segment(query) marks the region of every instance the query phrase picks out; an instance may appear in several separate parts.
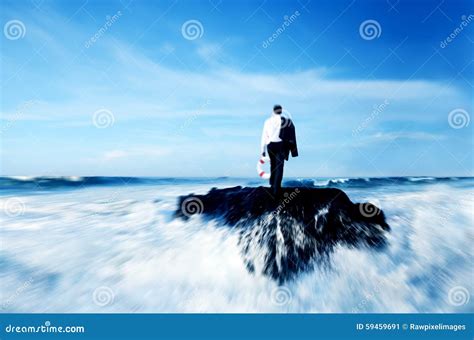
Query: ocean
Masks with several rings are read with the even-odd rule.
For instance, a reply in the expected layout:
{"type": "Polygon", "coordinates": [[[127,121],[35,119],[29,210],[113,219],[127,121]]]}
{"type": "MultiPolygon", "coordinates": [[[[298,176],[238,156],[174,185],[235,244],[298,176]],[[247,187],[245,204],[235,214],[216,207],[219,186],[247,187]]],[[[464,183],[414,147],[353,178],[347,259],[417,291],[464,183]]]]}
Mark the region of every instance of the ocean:
{"type": "Polygon", "coordinates": [[[211,312],[222,313],[341,313],[474,312],[474,303],[471,295],[474,291],[473,255],[474,233],[474,178],[443,178],[421,177],[288,179],[284,186],[329,187],[343,189],[353,202],[370,202],[382,209],[391,228],[387,235],[387,246],[381,251],[362,247],[354,248],[338,245],[328,262],[281,284],[256,272],[250,273],[244,264],[238,243],[239,231],[198,215],[186,220],[174,218],[179,195],[204,194],[214,187],[253,186],[265,185],[264,181],[242,178],[146,178],[124,177],[0,177],[1,226],[0,271],[1,288],[0,305],[2,312],[36,312],[189,313],[211,312]]]}

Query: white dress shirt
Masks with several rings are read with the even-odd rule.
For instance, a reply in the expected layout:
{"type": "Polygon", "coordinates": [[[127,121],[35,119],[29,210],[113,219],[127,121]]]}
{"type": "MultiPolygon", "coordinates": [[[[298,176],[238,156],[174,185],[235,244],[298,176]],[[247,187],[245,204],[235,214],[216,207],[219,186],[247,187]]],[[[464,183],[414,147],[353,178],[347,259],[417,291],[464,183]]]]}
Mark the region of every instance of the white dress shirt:
{"type": "Polygon", "coordinates": [[[274,142],[280,142],[282,141],[279,136],[281,127],[281,114],[272,113],[271,117],[266,120],[264,124],[261,141],[261,147],[262,153],[265,152],[265,148],[269,143],[274,142]]]}

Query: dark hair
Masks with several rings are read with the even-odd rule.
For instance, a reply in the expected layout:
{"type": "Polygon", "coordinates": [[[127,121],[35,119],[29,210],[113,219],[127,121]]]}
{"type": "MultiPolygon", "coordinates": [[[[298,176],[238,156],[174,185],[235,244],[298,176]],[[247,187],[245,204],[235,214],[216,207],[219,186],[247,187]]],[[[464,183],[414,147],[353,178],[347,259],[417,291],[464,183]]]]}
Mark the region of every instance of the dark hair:
{"type": "Polygon", "coordinates": [[[277,104],[278,105],[274,105],[273,109],[274,113],[279,114],[283,113],[282,112],[282,106],[277,104]]]}

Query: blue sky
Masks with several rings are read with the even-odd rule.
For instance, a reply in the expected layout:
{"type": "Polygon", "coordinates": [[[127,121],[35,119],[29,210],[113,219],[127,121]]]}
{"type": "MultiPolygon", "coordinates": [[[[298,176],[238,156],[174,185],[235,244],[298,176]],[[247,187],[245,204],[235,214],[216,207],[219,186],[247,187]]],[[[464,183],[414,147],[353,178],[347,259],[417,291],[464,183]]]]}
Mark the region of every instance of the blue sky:
{"type": "Polygon", "coordinates": [[[2,1],[0,18],[4,29],[1,39],[1,174],[6,175],[116,175],[139,176],[256,176],[255,164],[258,158],[261,129],[274,103],[281,103],[296,124],[300,155],[286,164],[286,176],[324,177],[341,176],[396,176],[419,175],[450,176],[473,175],[473,74],[474,10],[472,1],[385,0],[375,1],[206,1],[50,1],[42,0],[2,1]]]}

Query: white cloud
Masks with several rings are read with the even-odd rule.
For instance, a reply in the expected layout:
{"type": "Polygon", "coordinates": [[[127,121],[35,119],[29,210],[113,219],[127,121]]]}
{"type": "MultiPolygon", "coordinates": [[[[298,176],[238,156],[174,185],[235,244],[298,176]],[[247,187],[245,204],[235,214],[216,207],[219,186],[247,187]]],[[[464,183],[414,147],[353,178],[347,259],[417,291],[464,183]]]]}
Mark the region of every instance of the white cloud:
{"type": "Polygon", "coordinates": [[[197,49],[196,52],[201,59],[208,63],[214,63],[218,61],[219,56],[222,52],[222,46],[218,44],[212,44],[206,43],[208,44],[204,44],[200,45],[197,49]]]}
{"type": "Polygon", "coordinates": [[[175,47],[171,44],[169,43],[165,43],[161,46],[160,51],[165,54],[170,54],[174,52],[175,51],[175,47]]]}
{"type": "Polygon", "coordinates": [[[100,160],[107,161],[112,161],[116,160],[136,158],[153,157],[160,157],[169,154],[168,150],[159,147],[147,146],[143,146],[145,147],[133,148],[124,150],[122,149],[118,149],[106,151],[103,154],[100,158],[100,160]]]}
{"type": "Polygon", "coordinates": [[[399,140],[409,140],[422,142],[425,141],[439,141],[447,139],[446,135],[425,132],[417,131],[397,131],[395,132],[380,132],[358,138],[356,141],[351,143],[350,146],[360,147],[370,145],[374,145],[378,142],[389,142],[399,140]]]}
{"type": "MultiPolygon", "coordinates": [[[[158,61],[125,43],[105,37],[91,49],[77,55],[64,46],[60,51],[63,31],[67,32],[67,39],[81,41],[81,35],[68,24],[56,19],[48,21],[49,28],[32,25],[33,35],[46,42],[44,54],[52,45],[57,69],[65,69],[52,85],[64,94],[64,98],[51,100],[32,107],[30,114],[22,119],[52,119],[60,121],[89,121],[92,114],[101,107],[108,107],[119,120],[142,118],[179,119],[190,115],[198,109],[201,102],[211,99],[212,103],[200,111],[201,116],[256,116],[269,113],[274,102],[281,103],[291,112],[302,118],[310,119],[317,111],[318,123],[344,117],[344,122],[351,123],[350,119],[354,118],[354,123],[366,116],[372,106],[388,99],[393,103],[393,110],[400,102],[413,108],[409,111],[399,110],[401,118],[404,114],[412,119],[434,118],[435,114],[425,108],[433,100],[439,112],[448,110],[448,104],[454,101],[469,103],[453,86],[434,81],[413,80],[334,79],[325,67],[294,72],[251,72],[225,67],[214,61],[216,55],[223,53],[221,45],[209,43],[198,45],[195,53],[205,60],[214,60],[206,70],[191,71],[187,68],[177,69],[163,65],[158,61]],[[106,60],[106,71],[98,72],[94,53],[100,53],[100,60],[106,60]],[[65,29],[57,29],[58,25],[65,29]]],[[[175,47],[165,42],[160,50],[174,51],[175,47]]],[[[15,113],[15,107],[2,113],[8,117],[15,113]]],[[[7,85],[4,97],[8,99],[10,90],[7,85]]],[[[24,83],[35,84],[26,78],[24,83]]]]}
{"type": "MultiPolygon", "coordinates": [[[[14,87],[4,83],[2,114],[4,119],[32,120],[37,128],[36,133],[45,135],[52,150],[55,129],[66,146],[79,144],[83,135],[86,145],[77,145],[78,150],[94,154],[94,161],[112,162],[111,168],[121,169],[117,164],[132,163],[131,167],[143,160],[167,166],[175,157],[160,157],[171,154],[183,154],[191,165],[184,167],[177,160],[176,169],[191,169],[193,165],[212,164],[217,153],[227,164],[226,151],[232,148],[232,157],[240,159],[258,150],[259,136],[264,117],[270,113],[273,104],[280,103],[293,114],[298,130],[302,149],[334,149],[371,115],[374,106],[389,100],[391,104],[373,120],[367,128],[367,136],[361,135],[358,142],[365,145],[402,138],[419,141],[427,141],[446,137],[425,132],[386,133],[384,127],[397,126],[396,122],[413,122],[413,129],[425,126],[440,128],[441,124],[446,124],[447,114],[455,107],[473,107],[470,98],[458,90],[455,83],[419,79],[407,80],[344,79],[324,67],[282,72],[270,70],[255,72],[227,67],[218,63],[226,53],[225,46],[209,43],[192,46],[188,52],[207,63],[205,68],[194,68],[189,65],[170,66],[162,63],[173,59],[173,55],[164,58],[160,53],[175,53],[179,47],[163,42],[157,49],[145,52],[126,43],[111,39],[108,33],[89,49],[82,51],[73,42],[84,42],[95,29],[90,32],[74,27],[72,23],[53,15],[43,22],[28,25],[29,49],[37,50],[45,43],[40,56],[34,56],[44,67],[15,60],[5,50],[4,73],[9,76],[22,67],[22,73],[14,87]],[[115,125],[100,135],[92,123],[93,113],[104,107],[114,113],[115,125]],[[24,101],[32,99],[40,100],[19,118],[17,107],[24,101]],[[34,97],[20,99],[20,94],[34,97]]],[[[13,140],[17,127],[24,128],[29,126],[19,121],[4,138],[9,148],[22,146],[13,140]]],[[[28,147],[22,157],[27,158],[28,147]]]]}
{"type": "Polygon", "coordinates": [[[375,140],[389,140],[402,139],[425,140],[431,141],[443,139],[446,137],[444,135],[422,132],[379,132],[370,137],[375,140]]]}
{"type": "Polygon", "coordinates": [[[126,157],[128,154],[126,151],[122,150],[112,150],[104,153],[103,158],[104,160],[109,161],[126,157]]]}

